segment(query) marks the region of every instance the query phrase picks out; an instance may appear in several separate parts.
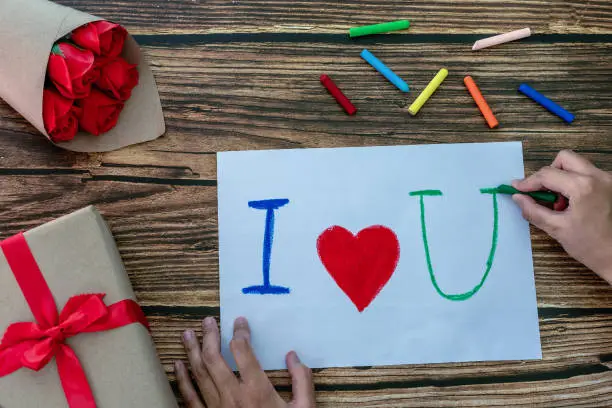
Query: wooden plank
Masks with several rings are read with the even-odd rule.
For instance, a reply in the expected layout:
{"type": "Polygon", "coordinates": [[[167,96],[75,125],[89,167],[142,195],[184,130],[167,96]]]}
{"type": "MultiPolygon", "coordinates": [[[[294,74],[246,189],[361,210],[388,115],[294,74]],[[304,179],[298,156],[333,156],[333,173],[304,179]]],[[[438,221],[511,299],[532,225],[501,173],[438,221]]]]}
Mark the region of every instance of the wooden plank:
{"type": "Polygon", "coordinates": [[[602,373],[576,377],[560,381],[535,383],[531,382],[522,382],[515,384],[487,384],[475,386],[439,387],[433,386],[411,389],[390,390],[386,389],[362,392],[353,390],[345,391],[317,392],[317,407],[411,407],[419,408],[434,407],[506,407],[510,406],[517,407],[581,408],[610,407],[612,399],[609,393],[611,388],[612,378],[608,373],[602,373]]]}
{"type": "Polygon", "coordinates": [[[552,0],[548,1],[536,0],[527,2],[516,0],[506,2],[497,0],[479,1],[427,0],[403,1],[370,0],[354,2],[333,2],[321,0],[305,0],[297,1],[283,0],[267,1],[263,0],[243,1],[208,0],[204,1],[176,0],[126,1],[117,0],[101,1],[58,0],[57,2],[122,23],[134,33],[215,33],[242,32],[295,32],[316,33],[323,32],[346,33],[351,26],[370,24],[401,18],[409,19],[412,24],[409,33],[496,33],[529,26],[539,33],[609,33],[612,28],[612,5],[606,0],[552,0]]]}
{"type": "Polygon", "coordinates": [[[484,407],[523,407],[536,408],[540,407],[557,408],[565,407],[572,408],[586,408],[609,407],[611,403],[610,397],[606,394],[611,386],[610,376],[606,374],[600,374],[570,379],[563,381],[547,384],[538,384],[537,388],[531,383],[520,383],[512,387],[504,384],[502,389],[499,385],[488,385],[469,387],[450,387],[442,389],[435,387],[427,387],[414,390],[384,390],[369,392],[317,392],[317,406],[326,407],[412,407],[417,408],[484,407]]]}
{"type": "MultiPolygon", "coordinates": [[[[214,186],[182,186],[149,181],[133,182],[139,178],[130,176],[126,179],[99,180],[86,173],[59,175],[22,175],[0,176],[3,192],[0,196],[0,238],[25,230],[89,204],[94,204],[103,212],[111,227],[139,300],[146,306],[218,307],[218,264],[216,190],[214,186]]],[[[534,230],[533,243],[538,303],[541,308],[562,308],[570,313],[577,308],[612,308],[612,288],[576,262],[571,260],[550,238],[534,230]]],[[[173,183],[179,180],[155,178],[173,183]]]]}
{"type": "MultiPolygon", "coordinates": [[[[605,406],[612,398],[612,357],[608,353],[612,346],[612,314],[574,318],[542,318],[540,324],[544,359],[539,361],[494,362],[350,368],[334,368],[314,370],[319,406],[389,406],[393,404],[404,406],[474,406],[506,406],[511,403],[518,406],[605,406]]],[[[164,365],[172,381],[174,381],[172,363],[178,359],[186,360],[186,356],[179,340],[181,332],[188,328],[198,329],[200,322],[196,316],[188,317],[182,313],[178,315],[150,316],[155,342],[164,365]]],[[[286,371],[276,371],[268,373],[278,390],[290,391],[290,381],[286,371]]]]}
{"type": "MultiPolygon", "coordinates": [[[[335,385],[338,390],[360,385],[364,388],[373,388],[373,382],[384,384],[390,389],[399,384],[409,388],[434,378],[446,385],[452,385],[452,381],[477,383],[482,382],[483,371],[495,382],[512,382],[516,378],[521,379],[526,373],[539,372],[541,377],[531,379],[540,380],[561,379],[578,373],[579,367],[585,373],[610,371],[612,358],[609,354],[612,346],[612,314],[595,314],[590,316],[576,317],[552,317],[540,319],[540,326],[543,355],[543,360],[496,362],[431,364],[351,368],[331,368],[314,370],[320,377],[317,382],[321,388],[330,388],[335,385]]],[[[168,372],[172,371],[173,360],[186,358],[180,339],[182,331],[189,329],[193,329],[200,333],[201,321],[206,315],[199,316],[179,311],[174,315],[170,309],[145,307],[153,329],[153,333],[162,361],[168,372]]],[[[277,371],[270,374],[277,385],[289,385],[289,379],[285,372],[277,371]]]]}
{"type": "MultiPolygon", "coordinates": [[[[520,140],[524,141],[527,170],[532,171],[550,162],[559,149],[568,148],[579,150],[608,170],[612,170],[609,116],[611,112],[612,43],[509,44],[506,48],[475,54],[469,53],[469,44],[444,44],[376,43],[366,45],[408,81],[414,91],[403,96],[359,58],[362,45],[328,43],[244,43],[225,42],[208,44],[149,45],[145,50],[151,60],[159,86],[168,126],[167,135],[156,141],[105,154],[72,154],[47,145],[34,129],[4,104],[0,106],[0,168],[75,168],[109,172],[112,165],[183,166],[172,177],[214,180],[215,176],[214,151],[242,149],[320,147],[520,140]],[[577,115],[576,123],[568,125],[516,92],[519,83],[526,81],[577,115]],[[501,128],[493,131],[488,129],[461,82],[466,73],[474,77],[500,120],[501,128]],[[407,106],[441,66],[446,66],[451,73],[443,85],[415,118],[406,113],[407,106]],[[319,84],[318,75],[323,72],[330,74],[360,109],[356,117],[347,117],[319,84]]],[[[113,168],[114,173],[132,174],[133,168],[113,168]]]]}
{"type": "MultiPolygon", "coordinates": [[[[609,392],[611,385],[611,376],[606,372],[597,374],[583,375],[556,381],[525,382],[511,383],[440,387],[435,385],[403,389],[348,390],[330,391],[317,389],[316,395],[317,407],[394,407],[413,408],[488,407],[511,407],[546,408],[609,408],[611,403],[609,392]]],[[[281,391],[281,395],[288,401],[291,397],[290,391],[281,391]]],[[[176,390],[176,383],[172,383],[176,390]]]]}

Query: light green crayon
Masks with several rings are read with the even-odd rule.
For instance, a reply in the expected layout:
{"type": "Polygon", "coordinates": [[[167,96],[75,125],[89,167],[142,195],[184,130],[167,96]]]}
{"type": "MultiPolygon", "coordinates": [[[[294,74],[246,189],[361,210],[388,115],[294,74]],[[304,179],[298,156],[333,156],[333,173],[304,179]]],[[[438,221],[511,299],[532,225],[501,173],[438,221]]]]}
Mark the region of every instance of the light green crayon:
{"type": "Polygon", "coordinates": [[[356,37],[368,35],[377,34],[406,29],[410,26],[410,22],[407,20],[400,20],[396,21],[364,26],[349,28],[349,35],[351,38],[356,37]]]}

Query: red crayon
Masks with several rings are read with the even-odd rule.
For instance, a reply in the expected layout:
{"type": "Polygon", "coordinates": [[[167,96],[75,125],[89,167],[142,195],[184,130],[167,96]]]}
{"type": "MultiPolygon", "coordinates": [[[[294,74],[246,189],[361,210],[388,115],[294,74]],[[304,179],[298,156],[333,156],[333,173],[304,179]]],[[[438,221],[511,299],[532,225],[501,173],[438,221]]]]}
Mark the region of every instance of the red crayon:
{"type": "Polygon", "coordinates": [[[357,109],[335,84],[330,77],[325,74],[320,75],[320,80],[322,84],[343,108],[348,115],[353,115],[356,113],[357,109]]]}

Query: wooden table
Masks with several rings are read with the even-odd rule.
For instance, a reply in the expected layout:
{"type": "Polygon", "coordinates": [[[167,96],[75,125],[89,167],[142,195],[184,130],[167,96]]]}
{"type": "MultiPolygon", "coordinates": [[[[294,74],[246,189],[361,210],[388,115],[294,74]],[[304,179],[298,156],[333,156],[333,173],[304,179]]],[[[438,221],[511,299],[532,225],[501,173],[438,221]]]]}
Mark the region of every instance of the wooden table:
{"type": "MultiPolygon", "coordinates": [[[[526,169],[529,173],[549,163],[560,148],[574,148],[607,170],[612,170],[612,3],[606,0],[413,1],[169,0],[60,0],[65,4],[124,24],[136,36],[149,59],[157,79],[168,128],[165,138],[105,154],[76,154],[52,146],[12,109],[0,102],[0,235],[1,239],[92,203],[98,207],[109,221],[137,295],[153,325],[153,334],[162,360],[174,386],[173,360],[185,357],[179,338],[185,328],[197,328],[203,316],[219,314],[215,151],[323,147],[521,140],[524,144],[526,169]],[[405,97],[360,60],[359,52],[365,45],[411,82],[412,95],[405,97]],[[577,121],[569,126],[515,92],[523,80],[577,114],[577,121]],[[407,18],[413,24],[407,33],[350,41],[346,35],[348,27],[394,19],[407,18]],[[488,130],[461,81],[468,73],[476,79],[502,124],[499,130],[488,130]],[[529,25],[537,35],[523,41],[478,52],[469,51],[475,39],[529,25]],[[450,76],[417,117],[410,117],[405,108],[442,66],[449,68],[450,76]],[[320,86],[318,76],[324,72],[333,76],[360,109],[356,117],[347,117],[320,86]]],[[[525,406],[576,407],[612,406],[612,288],[567,256],[552,239],[534,229],[532,235],[543,354],[542,361],[398,366],[317,370],[315,374],[319,406],[335,407],[378,406],[426,407],[525,406]]],[[[291,390],[286,372],[270,373],[280,392],[291,390]]]]}

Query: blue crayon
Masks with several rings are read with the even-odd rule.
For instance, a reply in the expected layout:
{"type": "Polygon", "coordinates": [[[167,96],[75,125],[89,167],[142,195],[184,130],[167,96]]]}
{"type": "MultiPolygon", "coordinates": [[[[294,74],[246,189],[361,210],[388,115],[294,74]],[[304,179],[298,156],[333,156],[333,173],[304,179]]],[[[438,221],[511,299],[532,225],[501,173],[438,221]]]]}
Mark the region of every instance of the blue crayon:
{"type": "Polygon", "coordinates": [[[554,114],[558,116],[568,123],[572,123],[574,121],[575,115],[569,112],[556,103],[552,101],[532,88],[528,85],[523,83],[519,86],[518,91],[522,93],[541,105],[549,111],[554,114]]]}
{"type": "Polygon", "coordinates": [[[373,67],[389,81],[399,89],[404,92],[408,92],[409,88],[408,84],[404,81],[381,61],[366,49],[361,52],[361,57],[373,67]]]}

